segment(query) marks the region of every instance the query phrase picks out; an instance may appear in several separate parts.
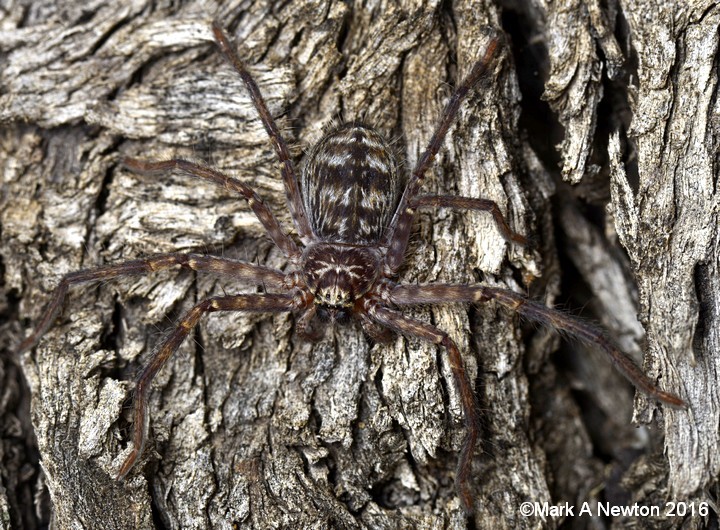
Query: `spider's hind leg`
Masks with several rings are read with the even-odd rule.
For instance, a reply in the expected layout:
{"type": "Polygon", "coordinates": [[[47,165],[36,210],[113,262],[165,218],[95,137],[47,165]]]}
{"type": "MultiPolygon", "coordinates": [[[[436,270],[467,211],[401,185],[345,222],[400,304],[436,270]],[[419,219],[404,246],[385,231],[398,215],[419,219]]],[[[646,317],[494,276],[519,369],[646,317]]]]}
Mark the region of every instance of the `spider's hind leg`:
{"type": "Polygon", "coordinates": [[[484,56],[474,64],[470,72],[455,89],[443,112],[439,122],[425,150],[418,161],[409,179],[391,222],[390,227],[386,230],[383,242],[388,248],[384,264],[385,273],[389,276],[395,276],[403,262],[416,210],[413,205],[422,187],[426,172],[431,166],[440,149],[447,134],[458,113],[461,105],[471,90],[484,78],[499,52],[500,44],[500,37],[494,37],[489,41],[484,56]]]}
{"type": "Polygon", "coordinates": [[[214,20],[212,27],[216,43],[220,50],[242,79],[246,87],[281,164],[281,170],[288,204],[293,221],[300,237],[305,242],[310,242],[314,238],[301,197],[297,176],[287,145],[265,102],[255,81],[247,70],[230,43],[227,35],[218,22],[214,20]]]}

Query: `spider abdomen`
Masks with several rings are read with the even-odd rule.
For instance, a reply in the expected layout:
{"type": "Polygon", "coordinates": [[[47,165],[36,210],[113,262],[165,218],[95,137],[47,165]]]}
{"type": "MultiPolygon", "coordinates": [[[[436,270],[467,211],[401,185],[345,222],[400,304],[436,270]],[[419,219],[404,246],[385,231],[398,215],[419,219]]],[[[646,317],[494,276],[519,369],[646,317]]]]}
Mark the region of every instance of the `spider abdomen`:
{"type": "Polygon", "coordinates": [[[388,225],[399,200],[401,190],[395,158],[386,140],[375,130],[359,123],[350,123],[341,126],[324,136],[311,150],[302,171],[301,182],[303,201],[313,232],[320,241],[360,245],[372,245],[379,241],[388,225]]]}

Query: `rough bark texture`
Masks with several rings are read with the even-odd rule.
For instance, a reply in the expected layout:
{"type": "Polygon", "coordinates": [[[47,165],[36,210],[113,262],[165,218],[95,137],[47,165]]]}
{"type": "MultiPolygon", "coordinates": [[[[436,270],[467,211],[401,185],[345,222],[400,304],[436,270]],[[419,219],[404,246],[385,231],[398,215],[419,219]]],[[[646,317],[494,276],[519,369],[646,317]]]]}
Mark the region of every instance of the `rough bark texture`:
{"type": "Polygon", "coordinates": [[[0,526],[78,528],[477,528],[717,526],[717,514],[668,517],[577,517],[523,517],[522,502],[664,506],[666,501],[716,502],[719,440],[720,296],[716,179],[718,172],[718,6],[709,0],[502,2],[420,0],[166,3],[38,2],[8,0],[0,11],[0,163],[3,171],[0,198],[0,526]],[[485,419],[485,436],[474,462],[475,514],[465,516],[452,483],[464,432],[461,407],[444,351],[402,337],[389,346],[372,345],[355,326],[333,328],[315,345],[296,337],[291,316],[211,315],[154,381],[150,441],[141,461],[123,484],[113,478],[129,449],[129,402],[134,376],[180,313],[208,295],[248,291],[233,281],[175,271],[74,290],[62,316],[35,350],[18,359],[13,350],[35,321],[60,277],[70,271],[161,252],[192,251],[222,254],[282,268],[286,264],[242,200],[218,188],[177,175],[141,177],[117,165],[123,154],[156,160],[177,156],[198,158],[251,184],[290,227],[275,156],[240,80],[212,46],[211,19],[226,26],[301,162],[304,150],[338,120],[363,119],[394,139],[399,157],[409,169],[425,147],[452,85],[484,51],[488,27],[503,29],[509,37],[501,63],[464,106],[427,181],[426,190],[495,199],[515,230],[535,237],[534,252],[507,246],[487,215],[439,210],[421,213],[401,281],[487,282],[575,308],[601,321],[624,350],[642,360],[645,371],[691,404],[687,411],[668,411],[637,396],[602,356],[521,321],[494,306],[425,308],[412,313],[448,331],[464,351],[485,419]]]}

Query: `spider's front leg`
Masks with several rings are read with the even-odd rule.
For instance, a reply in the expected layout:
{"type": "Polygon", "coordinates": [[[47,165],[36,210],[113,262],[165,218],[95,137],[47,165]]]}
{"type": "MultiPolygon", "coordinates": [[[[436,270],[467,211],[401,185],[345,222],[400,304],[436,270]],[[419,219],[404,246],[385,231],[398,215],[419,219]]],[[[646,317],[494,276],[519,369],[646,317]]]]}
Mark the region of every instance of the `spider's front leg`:
{"type": "Polygon", "coordinates": [[[68,290],[75,285],[91,283],[129,276],[144,275],[178,266],[200,272],[230,275],[241,281],[278,288],[284,288],[287,276],[278,270],[226,258],[194,254],[172,253],[158,255],[126,262],[73,272],[65,275],[54,290],[51,299],[34,331],[18,347],[19,354],[34,346],[52,325],[61,309],[68,290]]]}
{"type": "Polygon", "coordinates": [[[391,291],[390,300],[397,305],[405,305],[486,302],[492,300],[533,322],[539,323],[566,334],[570,337],[600,349],[608,356],[612,363],[635,387],[648,396],[674,408],[687,408],[686,403],[675,394],[661,390],[637,365],[610,340],[601,328],[564,312],[550,308],[542,304],[528,299],[510,290],[484,286],[428,284],[426,285],[398,285],[391,291]]]}
{"type": "Polygon", "coordinates": [[[481,430],[480,418],[478,406],[460,351],[454,341],[444,332],[434,326],[406,316],[399,312],[379,305],[375,303],[370,303],[364,308],[369,319],[382,326],[405,336],[414,337],[446,348],[456,387],[462,402],[467,433],[459,458],[455,480],[456,488],[466,511],[470,512],[473,508],[473,496],[470,481],[472,458],[481,430]]]}
{"type": "Polygon", "coordinates": [[[270,312],[284,312],[302,309],[304,303],[301,297],[290,295],[264,294],[249,294],[244,295],[217,297],[204,300],[191,309],[180,321],[178,325],[153,354],[149,363],[143,370],[136,383],[134,399],[134,409],[133,448],[118,471],[117,479],[123,479],[135,464],[138,458],[142,454],[147,437],[149,425],[149,416],[147,412],[149,387],[152,381],[160,369],[179,347],[204,314],[219,311],[270,312]]]}

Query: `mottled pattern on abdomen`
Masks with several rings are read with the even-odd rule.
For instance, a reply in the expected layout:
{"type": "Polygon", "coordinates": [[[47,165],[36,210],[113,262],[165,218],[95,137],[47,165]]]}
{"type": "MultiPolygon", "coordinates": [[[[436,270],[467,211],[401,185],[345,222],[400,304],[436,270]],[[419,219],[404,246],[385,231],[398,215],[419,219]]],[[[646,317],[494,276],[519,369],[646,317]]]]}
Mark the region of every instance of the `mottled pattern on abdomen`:
{"type": "Polygon", "coordinates": [[[301,174],[301,184],[303,200],[311,226],[316,236],[322,241],[366,245],[377,243],[388,225],[398,203],[401,191],[395,158],[387,142],[377,131],[358,123],[349,123],[341,126],[328,134],[317,143],[309,154],[301,174]]]}

